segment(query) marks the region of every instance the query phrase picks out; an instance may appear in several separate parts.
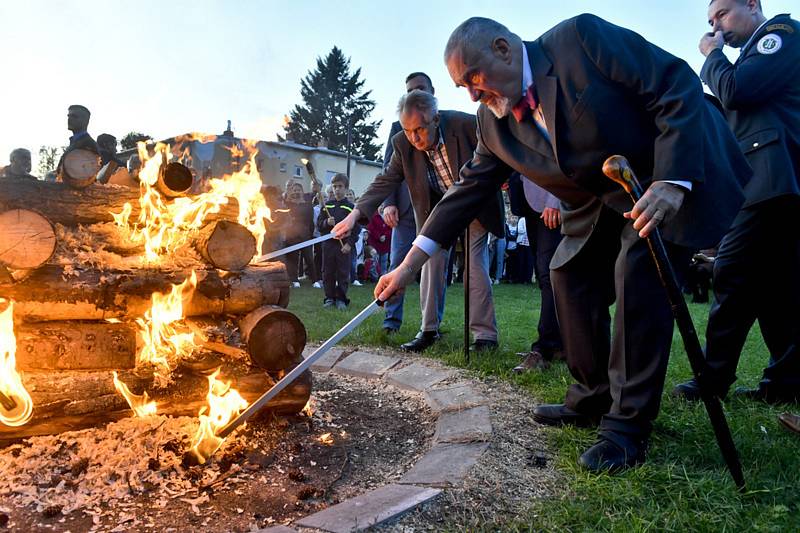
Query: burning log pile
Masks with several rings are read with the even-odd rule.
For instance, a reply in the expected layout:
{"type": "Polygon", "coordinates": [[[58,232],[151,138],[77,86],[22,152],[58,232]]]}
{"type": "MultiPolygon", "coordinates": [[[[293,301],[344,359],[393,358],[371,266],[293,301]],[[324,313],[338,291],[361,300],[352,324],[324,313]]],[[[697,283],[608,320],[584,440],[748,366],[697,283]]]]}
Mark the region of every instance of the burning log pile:
{"type": "MultiPolygon", "coordinates": [[[[159,144],[153,150],[141,145],[140,189],[80,182],[80,190],[69,184],[7,179],[0,182],[0,304],[6,326],[0,325],[0,386],[0,444],[28,437],[90,427],[134,415],[200,416],[200,426],[192,449],[206,458],[219,444],[213,433],[300,361],[306,339],[304,325],[286,309],[290,283],[281,263],[249,264],[259,251],[270,215],[261,195],[261,179],[255,164],[255,152],[240,172],[210,181],[206,191],[190,196],[194,178],[188,168],[179,165],[169,147],[159,144]]],[[[269,410],[298,413],[310,398],[310,373],[276,398],[269,410]]]]}

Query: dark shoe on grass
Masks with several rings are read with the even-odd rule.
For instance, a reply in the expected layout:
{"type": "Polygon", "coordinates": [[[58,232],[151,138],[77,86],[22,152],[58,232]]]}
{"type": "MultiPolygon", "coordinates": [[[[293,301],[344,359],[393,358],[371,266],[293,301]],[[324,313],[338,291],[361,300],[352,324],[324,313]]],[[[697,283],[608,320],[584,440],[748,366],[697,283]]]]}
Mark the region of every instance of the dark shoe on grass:
{"type": "Polygon", "coordinates": [[[401,345],[400,348],[405,351],[418,353],[423,351],[435,343],[441,337],[437,331],[420,331],[415,338],[408,342],[401,345]]]}
{"type": "Polygon", "coordinates": [[[525,355],[520,364],[513,368],[511,372],[518,374],[522,374],[527,372],[536,370],[537,371],[546,369],[550,366],[550,362],[546,359],[543,354],[537,351],[532,351],[525,355]]]}
{"type": "MultiPolygon", "coordinates": [[[[672,391],[672,395],[678,398],[681,398],[687,401],[701,401],[700,386],[694,378],[688,381],[675,386],[672,391]]],[[[728,392],[722,393],[719,391],[714,391],[714,394],[721,399],[725,399],[728,392]]]]}
{"type": "Polygon", "coordinates": [[[614,474],[642,464],[645,458],[645,446],[625,448],[614,442],[608,439],[601,437],[598,441],[581,455],[578,462],[585,469],[595,473],[603,473],[614,474]]]}
{"type": "Polygon", "coordinates": [[[759,401],[769,404],[797,403],[800,398],[800,391],[794,391],[780,390],[776,388],[761,387],[753,389],[742,387],[737,387],[733,394],[734,397],[759,401]]]}
{"type": "Polygon", "coordinates": [[[795,433],[800,434],[800,416],[787,412],[778,415],[779,422],[787,429],[795,433]]]}
{"type": "Polygon", "coordinates": [[[478,339],[470,345],[470,351],[477,353],[492,351],[497,349],[498,345],[497,341],[482,339],[478,339]]]}
{"type": "Polygon", "coordinates": [[[577,412],[567,407],[563,404],[543,404],[536,407],[533,412],[533,417],[535,421],[543,425],[556,426],[562,426],[567,425],[579,427],[592,427],[598,425],[598,419],[594,417],[577,412]]]}

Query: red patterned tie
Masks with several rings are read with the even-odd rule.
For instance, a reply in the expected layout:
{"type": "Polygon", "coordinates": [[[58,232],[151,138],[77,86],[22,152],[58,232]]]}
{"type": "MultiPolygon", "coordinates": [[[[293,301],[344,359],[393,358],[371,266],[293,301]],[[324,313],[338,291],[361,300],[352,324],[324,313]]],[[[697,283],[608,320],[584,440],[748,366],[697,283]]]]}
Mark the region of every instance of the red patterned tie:
{"type": "Polygon", "coordinates": [[[521,123],[528,115],[528,112],[534,112],[538,106],[538,99],[534,84],[531,84],[521,99],[516,103],[512,109],[512,113],[515,117],[517,121],[521,123]]]}

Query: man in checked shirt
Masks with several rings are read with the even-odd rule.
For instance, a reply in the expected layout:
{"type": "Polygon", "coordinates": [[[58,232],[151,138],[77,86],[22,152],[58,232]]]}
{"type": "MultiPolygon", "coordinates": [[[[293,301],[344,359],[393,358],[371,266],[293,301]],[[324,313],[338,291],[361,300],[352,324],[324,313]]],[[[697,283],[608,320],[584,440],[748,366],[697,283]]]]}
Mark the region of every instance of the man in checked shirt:
{"type": "MultiPolygon", "coordinates": [[[[476,116],[455,111],[439,111],[436,99],[432,94],[419,90],[414,90],[401,97],[398,107],[399,120],[403,129],[391,139],[394,149],[391,160],[383,173],[378,175],[358,201],[352,213],[333,228],[333,232],[340,236],[347,235],[357,222],[365,224],[389,194],[405,180],[409,189],[418,231],[422,227],[433,208],[459,177],[459,169],[472,158],[476,143],[476,116]]],[[[499,192],[491,202],[487,202],[478,216],[470,225],[470,327],[474,340],[473,349],[478,352],[497,348],[498,338],[489,274],[488,232],[504,237],[501,196],[499,192]]],[[[400,347],[406,351],[421,352],[439,339],[438,299],[444,297],[445,277],[449,250],[442,249],[430,259],[422,269],[420,288],[422,319],[420,331],[415,338],[400,347]]]]}

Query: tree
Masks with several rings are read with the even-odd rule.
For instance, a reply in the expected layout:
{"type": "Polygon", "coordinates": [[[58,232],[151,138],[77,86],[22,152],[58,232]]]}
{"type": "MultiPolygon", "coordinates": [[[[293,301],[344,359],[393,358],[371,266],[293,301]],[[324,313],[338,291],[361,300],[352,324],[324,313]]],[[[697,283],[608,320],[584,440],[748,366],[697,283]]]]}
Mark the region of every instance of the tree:
{"type": "Polygon", "coordinates": [[[137,142],[150,140],[152,137],[148,135],[139,132],[131,131],[124,136],[120,141],[121,146],[123,150],[131,149],[137,147],[137,142]]]}
{"type": "Polygon", "coordinates": [[[55,170],[59,160],[65,151],[65,147],[48,146],[44,145],[39,147],[38,156],[38,175],[43,178],[48,172],[55,170]]]}
{"type": "Polygon", "coordinates": [[[377,130],[382,121],[367,121],[375,106],[375,102],[370,99],[371,91],[363,91],[365,80],[360,79],[361,68],[350,74],[350,59],[346,57],[336,45],[325,58],[317,58],[316,68],[308,73],[301,81],[301,95],[304,105],[297,105],[290,111],[290,121],[286,127],[286,135],[296,142],[311,146],[316,146],[323,142],[328,148],[344,152],[347,147],[348,122],[352,121],[351,154],[371,160],[378,160],[381,148],[375,143],[377,130]]]}

